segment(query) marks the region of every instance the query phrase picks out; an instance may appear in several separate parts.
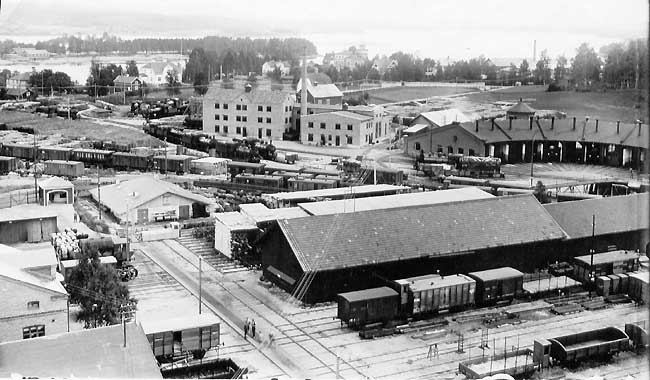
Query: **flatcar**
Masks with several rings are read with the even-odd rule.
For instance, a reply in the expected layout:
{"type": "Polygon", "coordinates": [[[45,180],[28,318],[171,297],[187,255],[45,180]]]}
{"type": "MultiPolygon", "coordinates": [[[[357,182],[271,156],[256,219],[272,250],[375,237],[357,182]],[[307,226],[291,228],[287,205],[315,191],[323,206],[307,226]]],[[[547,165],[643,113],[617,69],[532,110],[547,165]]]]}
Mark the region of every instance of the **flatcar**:
{"type": "Polygon", "coordinates": [[[38,146],[22,144],[2,144],[0,152],[0,155],[12,157],[29,160],[33,160],[36,156],[38,146]]]}
{"type": "Polygon", "coordinates": [[[5,175],[17,169],[17,158],[13,157],[0,156],[0,175],[5,175]]]}
{"type": "Polygon", "coordinates": [[[39,159],[45,161],[49,160],[53,160],[66,161],[71,159],[73,149],[71,148],[51,146],[52,147],[39,147],[38,152],[39,150],[39,159]]]}
{"type": "Polygon", "coordinates": [[[400,298],[400,303],[399,307],[402,317],[416,316],[441,312],[447,310],[453,311],[460,310],[474,305],[475,300],[476,282],[474,279],[462,274],[458,274],[447,276],[443,276],[436,274],[431,274],[427,275],[395,280],[393,288],[398,291],[400,298]]]}
{"type": "Polygon", "coordinates": [[[80,177],[84,175],[84,165],[82,162],[74,161],[52,160],[44,161],[44,174],[51,175],[67,177],[72,178],[80,177]]]}
{"type": "Polygon", "coordinates": [[[398,314],[399,295],[395,290],[385,286],[381,287],[338,294],[338,310],[337,317],[343,322],[352,327],[362,327],[368,324],[380,322],[386,323],[394,318],[398,314]]]}
{"type": "Polygon", "coordinates": [[[220,346],[220,322],[218,318],[211,314],[201,314],[189,317],[177,318],[165,320],[142,320],[141,324],[156,359],[160,362],[168,362],[185,358],[190,355],[197,359],[202,359],[207,351],[220,346]]]}
{"type": "Polygon", "coordinates": [[[128,170],[136,170],[145,171],[153,169],[153,153],[137,153],[115,152],[112,156],[112,163],[113,167],[117,169],[128,170]]]}
{"type": "Polygon", "coordinates": [[[83,164],[96,165],[101,165],[105,167],[110,167],[112,163],[111,159],[113,153],[112,151],[96,149],[75,149],[72,151],[72,155],[71,159],[85,163],[83,164]]]}
{"type": "Polygon", "coordinates": [[[511,267],[502,267],[493,269],[468,273],[468,276],[472,278],[476,281],[476,289],[475,300],[476,304],[481,306],[486,305],[491,305],[496,303],[505,301],[509,302],[523,294],[523,273],[511,267]]]}

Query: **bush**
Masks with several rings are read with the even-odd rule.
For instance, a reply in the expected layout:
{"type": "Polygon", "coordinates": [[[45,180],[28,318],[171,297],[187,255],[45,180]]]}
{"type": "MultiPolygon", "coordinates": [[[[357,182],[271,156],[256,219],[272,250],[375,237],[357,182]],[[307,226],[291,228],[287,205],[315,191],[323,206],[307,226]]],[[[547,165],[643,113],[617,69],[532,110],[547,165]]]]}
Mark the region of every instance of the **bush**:
{"type": "Polygon", "coordinates": [[[555,82],[552,82],[548,87],[547,92],[552,92],[563,91],[564,89],[555,82]]]}

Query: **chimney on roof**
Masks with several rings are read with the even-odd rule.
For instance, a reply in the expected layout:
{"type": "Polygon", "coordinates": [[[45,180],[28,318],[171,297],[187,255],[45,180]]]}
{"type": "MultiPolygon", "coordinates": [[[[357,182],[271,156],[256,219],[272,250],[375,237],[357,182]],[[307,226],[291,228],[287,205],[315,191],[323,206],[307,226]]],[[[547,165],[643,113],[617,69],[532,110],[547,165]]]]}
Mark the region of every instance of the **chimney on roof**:
{"type": "Polygon", "coordinates": [[[509,118],[509,130],[512,130],[512,119],[514,118],[510,117],[509,118]]]}
{"type": "Polygon", "coordinates": [[[550,129],[553,130],[554,128],[554,121],[555,117],[553,115],[551,118],[551,125],[550,129]]]}
{"type": "Polygon", "coordinates": [[[314,80],[313,85],[315,88],[318,84],[318,82],[316,81],[315,82],[314,80]]]}
{"type": "Polygon", "coordinates": [[[617,129],[616,133],[619,134],[620,132],[620,121],[621,120],[617,121],[617,129]]]}
{"type": "Polygon", "coordinates": [[[475,131],[478,132],[479,126],[479,120],[477,120],[479,119],[475,120],[475,131]]]}
{"type": "Polygon", "coordinates": [[[342,106],[343,111],[344,110],[348,110],[348,103],[344,102],[342,106]]]}
{"type": "Polygon", "coordinates": [[[638,124],[638,136],[641,136],[641,129],[642,123],[639,119],[638,124]]]}
{"type": "Polygon", "coordinates": [[[523,102],[523,98],[521,98],[520,97],[519,102],[523,102]]]}
{"type": "Polygon", "coordinates": [[[495,123],[495,119],[493,118],[491,118],[491,130],[494,130],[495,123]]]}
{"type": "Polygon", "coordinates": [[[575,130],[576,128],[576,117],[573,117],[573,128],[571,129],[575,130]]]}
{"type": "Polygon", "coordinates": [[[245,87],[245,92],[251,92],[252,88],[252,85],[250,84],[246,84],[245,87]]]}
{"type": "Polygon", "coordinates": [[[533,117],[530,117],[529,120],[529,129],[532,130],[533,128],[533,117]]]}
{"type": "Polygon", "coordinates": [[[596,119],[595,130],[596,134],[598,131],[599,121],[600,120],[596,119]]]}

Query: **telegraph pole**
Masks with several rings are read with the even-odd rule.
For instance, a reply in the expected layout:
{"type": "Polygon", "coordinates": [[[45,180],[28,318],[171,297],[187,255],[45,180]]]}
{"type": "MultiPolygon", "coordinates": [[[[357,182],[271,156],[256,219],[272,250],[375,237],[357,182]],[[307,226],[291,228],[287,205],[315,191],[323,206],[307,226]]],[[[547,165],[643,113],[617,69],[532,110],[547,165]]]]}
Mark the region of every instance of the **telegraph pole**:
{"type": "Polygon", "coordinates": [[[102,207],[101,203],[100,186],[100,167],[98,163],[97,168],[97,182],[98,202],[99,218],[101,221],[102,217],[102,207]]]}
{"type": "Polygon", "coordinates": [[[39,195],[37,181],[37,156],[36,135],[36,130],[34,130],[33,149],[34,153],[34,157],[33,162],[34,160],[33,171],[34,179],[35,193],[35,197],[36,203],[39,203],[39,195]]]}
{"type": "Polygon", "coordinates": [[[201,315],[202,309],[202,257],[203,256],[199,255],[199,315],[201,315]]]}
{"type": "Polygon", "coordinates": [[[592,214],[592,237],[591,241],[590,258],[590,272],[589,276],[591,283],[590,285],[589,296],[591,296],[591,290],[592,288],[595,284],[594,271],[593,267],[594,263],[593,263],[595,251],[595,228],[596,218],[595,214],[592,214]]]}

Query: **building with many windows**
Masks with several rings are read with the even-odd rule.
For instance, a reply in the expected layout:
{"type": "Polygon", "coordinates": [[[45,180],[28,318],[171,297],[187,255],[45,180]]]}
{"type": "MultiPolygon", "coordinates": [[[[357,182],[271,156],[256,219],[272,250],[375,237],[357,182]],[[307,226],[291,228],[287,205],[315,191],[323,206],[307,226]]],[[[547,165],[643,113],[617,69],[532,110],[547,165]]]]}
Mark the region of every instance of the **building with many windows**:
{"type": "Polygon", "coordinates": [[[249,84],[245,89],[228,89],[216,87],[210,88],[203,100],[203,131],[212,135],[227,137],[253,137],[266,140],[281,140],[283,133],[290,128],[292,121],[292,114],[294,103],[294,97],[288,92],[260,89],[252,89],[249,84]]]}
{"type": "Polygon", "coordinates": [[[0,244],[0,286],[2,297],[2,308],[0,308],[0,342],[19,340],[60,333],[67,331],[67,304],[68,294],[56,275],[57,260],[53,249],[23,251],[0,244]]]}
{"type": "Polygon", "coordinates": [[[348,146],[346,145],[359,146],[366,145],[374,141],[375,133],[374,117],[370,116],[343,110],[337,111],[318,113],[305,116],[302,125],[300,139],[302,143],[307,144],[337,146],[348,146]]]}

